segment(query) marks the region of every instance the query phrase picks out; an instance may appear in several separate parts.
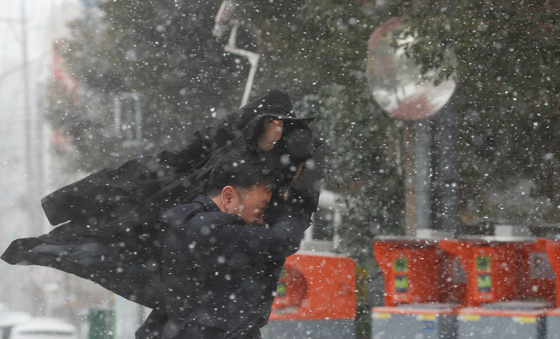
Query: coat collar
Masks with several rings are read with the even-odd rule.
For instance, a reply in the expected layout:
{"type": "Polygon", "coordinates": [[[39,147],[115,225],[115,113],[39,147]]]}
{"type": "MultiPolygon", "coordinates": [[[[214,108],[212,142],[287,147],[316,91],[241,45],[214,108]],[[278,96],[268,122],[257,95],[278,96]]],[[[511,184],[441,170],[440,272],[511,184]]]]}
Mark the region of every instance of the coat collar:
{"type": "Polygon", "coordinates": [[[198,195],[193,201],[193,202],[197,202],[202,204],[207,212],[220,212],[220,210],[218,206],[214,203],[214,201],[207,196],[205,195],[198,195]]]}

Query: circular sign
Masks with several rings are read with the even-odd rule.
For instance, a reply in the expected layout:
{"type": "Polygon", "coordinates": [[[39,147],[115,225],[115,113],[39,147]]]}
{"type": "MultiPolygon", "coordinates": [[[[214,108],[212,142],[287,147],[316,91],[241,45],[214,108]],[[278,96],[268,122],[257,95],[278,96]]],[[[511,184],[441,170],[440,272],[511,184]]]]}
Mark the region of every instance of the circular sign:
{"type": "Polygon", "coordinates": [[[403,45],[414,41],[414,37],[410,36],[404,39],[397,40],[397,48],[391,45],[390,34],[396,29],[401,28],[402,22],[397,18],[392,18],[374,31],[370,37],[368,47],[367,77],[375,100],[384,110],[398,119],[407,120],[417,120],[429,117],[438,112],[448,101],[455,90],[456,84],[452,79],[443,80],[437,87],[432,79],[438,74],[439,70],[432,70],[423,76],[414,59],[406,57],[403,45]]]}

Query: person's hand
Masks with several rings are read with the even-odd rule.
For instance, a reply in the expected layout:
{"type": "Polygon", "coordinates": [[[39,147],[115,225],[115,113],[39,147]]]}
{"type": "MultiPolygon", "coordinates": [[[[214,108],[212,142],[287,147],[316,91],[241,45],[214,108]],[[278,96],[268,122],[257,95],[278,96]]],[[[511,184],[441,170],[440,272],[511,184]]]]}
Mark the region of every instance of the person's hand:
{"type": "Polygon", "coordinates": [[[283,121],[279,120],[275,120],[272,118],[266,118],[264,125],[263,132],[258,142],[259,147],[264,151],[270,151],[274,147],[275,143],[279,141],[282,135],[283,127],[283,121]]]}

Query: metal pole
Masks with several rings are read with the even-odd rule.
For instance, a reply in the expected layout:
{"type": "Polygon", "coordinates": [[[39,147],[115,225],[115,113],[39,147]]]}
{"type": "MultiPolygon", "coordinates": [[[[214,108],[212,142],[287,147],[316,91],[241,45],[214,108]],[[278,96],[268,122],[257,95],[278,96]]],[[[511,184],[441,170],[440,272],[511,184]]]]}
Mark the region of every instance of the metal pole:
{"type": "MultiPolygon", "coordinates": [[[[26,195],[24,201],[27,217],[27,226],[24,232],[29,236],[37,232],[39,225],[37,221],[33,200],[36,198],[34,194],[36,185],[32,154],[33,150],[32,143],[32,135],[34,131],[33,126],[30,107],[28,58],[26,20],[25,1],[21,0],[22,55],[23,61],[22,69],[23,79],[23,96],[25,136],[25,155],[26,195]]],[[[31,280],[28,279],[25,283],[23,290],[27,292],[27,300],[21,302],[26,303],[27,309],[30,309],[32,314],[36,315],[40,307],[40,295],[41,291],[35,287],[31,280]]]]}
{"type": "Polygon", "coordinates": [[[21,0],[22,21],[22,26],[23,84],[25,140],[26,191],[26,212],[28,216],[28,226],[27,230],[30,235],[35,235],[43,232],[40,207],[39,205],[41,178],[43,170],[42,137],[42,127],[33,112],[30,105],[31,100],[29,77],[29,67],[30,63],[28,59],[25,1],[21,0]]]}
{"type": "Polygon", "coordinates": [[[22,17],[21,21],[22,33],[22,54],[23,62],[22,66],[23,74],[23,87],[25,139],[25,152],[26,196],[26,207],[28,218],[28,232],[32,235],[39,233],[43,231],[38,210],[39,188],[38,176],[42,173],[42,168],[38,168],[43,165],[40,156],[38,148],[41,143],[42,131],[38,132],[37,125],[38,123],[32,113],[30,105],[29,64],[27,46],[26,14],[25,9],[25,1],[21,0],[21,13],[22,17]]]}
{"type": "Polygon", "coordinates": [[[404,172],[405,204],[405,234],[408,236],[416,236],[416,206],[415,183],[414,158],[414,151],[413,122],[409,121],[405,121],[404,142],[404,147],[405,149],[403,162],[404,172]]]}
{"type": "Polygon", "coordinates": [[[455,236],[461,235],[461,225],[459,216],[459,212],[457,176],[457,167],[456,163],[457,159],[457,111],[453,97],[443,109],[438,118],[439,148],[439,172],[440,176],[439,180],[441,199],[441,229],[455,236]]]}
{"type": "Polygon", "coordinates": [[[245,50],[240,49],[236,47],[236,36],[239,23],[235,21],[227,44],[224,49],[227,52],[238,55],[243,56],[247,58],[251,66],[244,92],[241,105],[242,106],[246,105],[248,102],[250,94],[257,68],[260,56],[259,54],[245,50]]]}
{"type": "MultiPolygon", "coordinates": [[[[26,17],[25,8],[25,1],[21,1],[21,17],[22,40],[23,76],[23,97],[25,136],[25,171],[27,179],[26,182],[26,199],[28,203],[32,196],[31,192],[33,183],[31,182],[33,177],[31,159],[31,135],[32,131],[31,120],[31,116],[29,104],[29,94],[28,71],[28,67],[27,62],[28,58],[27,51],[26,17]]],[[[33,219],[28,208],[29,222],[31,223],[33,219]]],[[[31,224],[30,230],[34,228],[31,224]]]]}
{"type": "Polygon", "coordinates": [[[415,143],[414,148],[415,156],[416,186],[415,190],[416,198],[416,229],[428,229],[432,228],[431,211],[432,200],[431,189],[430,157],[431,143],[431,128],[427,119],[414,122],[415,143]]]}

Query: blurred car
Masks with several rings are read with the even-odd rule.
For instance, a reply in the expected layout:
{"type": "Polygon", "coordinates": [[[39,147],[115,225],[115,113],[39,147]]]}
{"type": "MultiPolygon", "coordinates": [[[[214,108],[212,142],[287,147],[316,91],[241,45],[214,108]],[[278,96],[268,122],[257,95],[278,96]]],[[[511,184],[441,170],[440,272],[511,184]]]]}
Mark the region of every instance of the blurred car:
{"type": "Polygon", "coordinates": [[[12,328],[16,325],[23,322],[30,321],[32,318],[30,314],[23,312],[14,312],[4,311],[0,313],[0,339],[8,339],[12,328]]]}
{"type": "Polygon", "coordinates": [[[73,325],[59,319],[51,318],[28,318],[30,319],[20,321],[14,324],[6,322],[4,326],[0,319],[0,328],[2,335],[0,339],[78,339],[78,335],[77,328],[73,325]]]}

